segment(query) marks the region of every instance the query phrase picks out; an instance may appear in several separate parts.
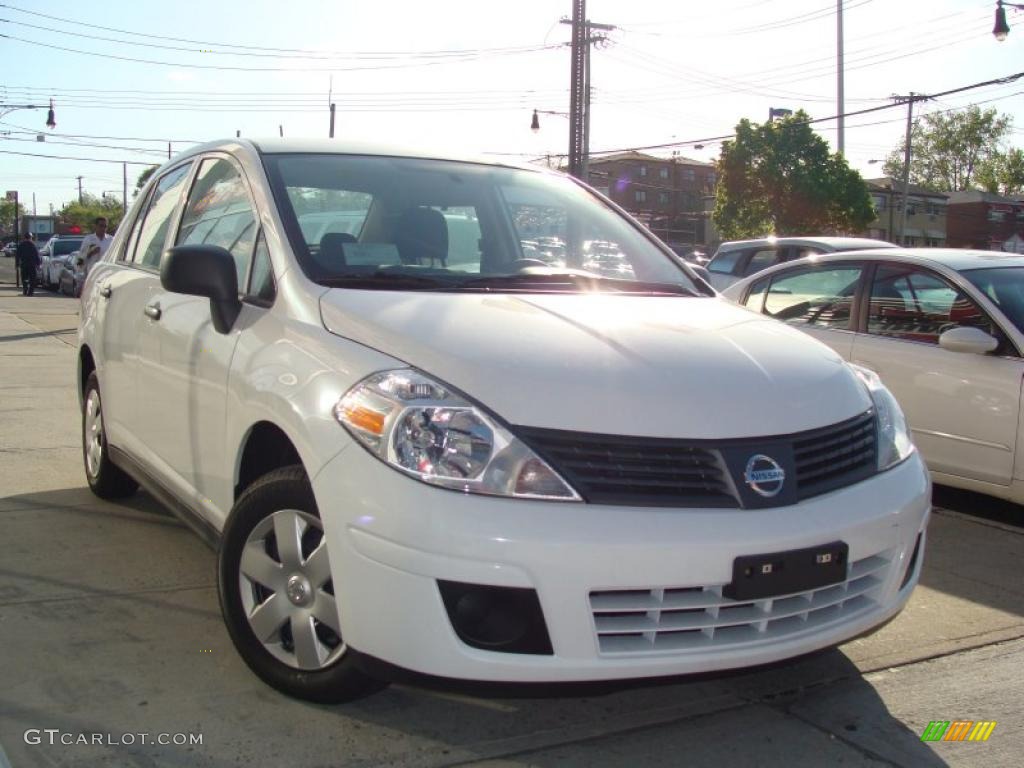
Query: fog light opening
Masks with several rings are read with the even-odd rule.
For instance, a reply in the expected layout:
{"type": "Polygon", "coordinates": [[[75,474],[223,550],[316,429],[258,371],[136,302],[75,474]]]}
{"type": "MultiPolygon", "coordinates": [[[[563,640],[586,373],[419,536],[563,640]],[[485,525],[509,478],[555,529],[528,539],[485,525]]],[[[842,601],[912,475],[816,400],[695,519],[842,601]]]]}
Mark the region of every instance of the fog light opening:
{"type": "Polygon", "coordinates": [[[906,587],[911,580],[915,571],[921,547],[923,534],[919,532],[913,552],[911,556],[902,581],[900,587],[901,592],[906,587]]]}
{"type": "Polygon", "coordinates": [[[552,654],[552,648],[536,592],[531,589],[487,586],[445,581],[438,581],[439,587],[452,627],[462,642],[474,648],[509,653],[552,654]]]}

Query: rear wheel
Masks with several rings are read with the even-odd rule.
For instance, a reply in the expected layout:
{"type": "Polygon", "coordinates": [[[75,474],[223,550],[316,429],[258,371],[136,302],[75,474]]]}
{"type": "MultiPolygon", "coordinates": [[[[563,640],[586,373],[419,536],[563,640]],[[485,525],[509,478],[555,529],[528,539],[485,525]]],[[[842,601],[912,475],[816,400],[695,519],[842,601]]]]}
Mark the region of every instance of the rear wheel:
{"type": "Polygon", "coordinates": [[[346,646],[341,628],[324,532],[310,483],[301,465],[271,471],[251,485],[237,501],[225,525],[218,563],[218,584],[222,611],[232,640],[246,664],[269,685],[293,697],[320,703],[338,703],[366,696],[387,685],[360,672],[346,646]]]}
{"type": "Polygon", "coordinates": [[[82,442],[86,475],[91,490],[99,497],[105,499],[123,498],[132,495],[138,488],[137,482],[111,462],[104,425],[102,404],[97,375],[95,371],[89,375],[84,394],[84,402],[82,422],[82,442]]]}

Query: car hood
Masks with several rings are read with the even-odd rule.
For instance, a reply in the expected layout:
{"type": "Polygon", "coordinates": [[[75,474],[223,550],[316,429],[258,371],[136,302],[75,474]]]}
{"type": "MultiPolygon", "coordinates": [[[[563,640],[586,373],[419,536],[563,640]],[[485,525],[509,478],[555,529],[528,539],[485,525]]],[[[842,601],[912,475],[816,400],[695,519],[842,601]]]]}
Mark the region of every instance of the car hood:
{"type": "Polygon", "coordinates": [[[397,358],[462,391],[512,424],[601,433],[658,437],[726,438],[785,434],[832,424],[862,413],[872,404],[864,388],[835,352],[799,331],[716,298],[630,296],[601,294],[529,294],[429,293],[331,289],[321,297],[321,315],[328,331],[397,358]]]}

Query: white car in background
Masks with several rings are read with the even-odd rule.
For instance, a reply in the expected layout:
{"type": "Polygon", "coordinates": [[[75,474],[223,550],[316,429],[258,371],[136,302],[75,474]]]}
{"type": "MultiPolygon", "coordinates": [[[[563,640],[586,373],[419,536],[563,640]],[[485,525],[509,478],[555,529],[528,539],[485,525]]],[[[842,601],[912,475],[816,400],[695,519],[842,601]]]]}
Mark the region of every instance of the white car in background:
{"type": "Polygon", "coordinates": [[[722,242],[705,266],[710,277],[710,283],[717,290],[722,291],[735,282],[774,265],[818,254],[873,248],[895,248],[900,247],[886,241],[863,238],[835,236],[779,237],[772,236],[764,238],[722,242]]]}
{"type": "Polygon", "coordinates": [[[993,252],[928,248],[825,254],[774,267],[726,288],[723,296],[800,329],[831,347],[844,359],[875,371],[900,402],[919,448],[936,482],[1024,503],[1024,451],[1021,384],[1024,379],[1024,257],[993,252]]]}
{"type": "Polygon", "coordinates": [[[51,290],[59,290],[61,273],[70,258],[77,253],[83,241],[83,237],[54,235],[44,246],[40,251],[41,263],[39,278],[40,283],[45,287],[51,290]]]}
{"type": "Polygon", "coordinates": [[[102,498],[126,497],[141,483],[217,545],[220,607],[241,658],[269,685],[313,702],[341,701],[371,692],[398,669],[435,677],[533,683],[644,678],[720,670],[777,661],[843,642],[879,626],[900,612],[920,574],[931,488],[896,401],[871,372],[853,367],[800,333],[722,300],[645,229],[577,182],[549,170],[391,148],[279,139],[226,141],[194,147],[156,171],[105,254],[90,270],[83,292],[78,352],[84,463],[89,486],[102,498]],[[303,226],[303,210],[351,213],[358,204],[359,234],[303,226]],[[629,268],[609,277],[587,270],[584,234],[629,268]],[[560,266],[535,258],[538,230],[561,243],[560,266]]]}

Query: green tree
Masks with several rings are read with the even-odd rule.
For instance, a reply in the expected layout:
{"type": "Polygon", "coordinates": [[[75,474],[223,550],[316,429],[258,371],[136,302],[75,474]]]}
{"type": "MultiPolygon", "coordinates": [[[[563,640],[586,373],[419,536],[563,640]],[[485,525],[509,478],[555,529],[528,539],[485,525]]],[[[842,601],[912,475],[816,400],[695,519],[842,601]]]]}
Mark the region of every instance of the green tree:
{"type": "MultiPolygon", "coordinates": [[[[994,108],[983,111],[974,104],[965,110],[948,113],[933,113],[924,115],[916,121],[911,130],[911,157],[909,178],[910,182],[934,191],[947,192],[974,189],[981,181],[980,176],[992,180],[992,168],[1000,152],[1000,144],[1012,128],[1011,117],[1000,116],[994,108]]],[[[895,179],[902,179],[904,168],[904,145],[902,141],[887,157],[883,170],[895,179]]]]}
{"type": "MultiPolygon", "coordinates": [[[[5,236],[9,236],[14,234],[15,205],[13,201],[9,201],[5,199],[0,199],[0,235],[5,236]]],[[[25,209],[23,205],[18,203],[18,215],[22,217],[25,213],[25,209]]]]}
{"type": "Polygon", "coordinates": [[[1006,152],[999,152],[979,168],[976,174],[976,181],[979,186],[986,191],[1007,196],[1024,193],[1024,150],[1012,148],[1006,152]]]}
{"type": "Polygon", "coordinates": [[[75,201],[68,203],[60,210],[59,215],[63,222],[67,224],[76,224],[84,229],[82,231],[91,231],[95,218],[102,216],[108,218],[108,230],[114,231],[123,217],[124,212],[122,203],[115,198],[99,198],[85,192],[81,202],[75,201]]]}
{"type": "Polygon", "coordinates": [[[719,180],[713,217],[715,225],[725,239],[743,239],[771,234],[784,235],[862,231],[875,216],[867,185],[840,154],[830,154],[827,142],[812,131],[806,112],[801,111],[780,120],[757,125],[745,119],[737,125],[735,138],[723,144],[718,164],[719,180]]]}
{"type": "Polygon", "coordinates": [[[133,197],[138,195],[149,179],[158,168],[159,166],[154,165],[145,169],[138,175],[135,186],[133,197]]]}

